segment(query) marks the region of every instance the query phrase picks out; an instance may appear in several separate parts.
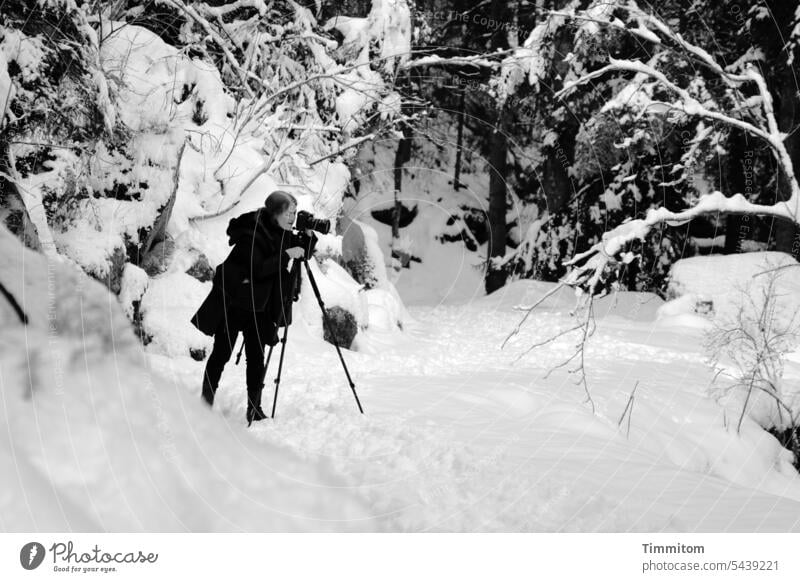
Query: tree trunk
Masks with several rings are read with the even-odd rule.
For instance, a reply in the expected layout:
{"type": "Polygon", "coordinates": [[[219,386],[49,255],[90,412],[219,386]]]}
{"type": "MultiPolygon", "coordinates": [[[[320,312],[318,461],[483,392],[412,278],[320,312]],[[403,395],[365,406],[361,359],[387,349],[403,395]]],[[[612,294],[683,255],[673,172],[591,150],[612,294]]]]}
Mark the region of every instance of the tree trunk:
{"type": "Polygon", "coordinates": [[[10,167],[9,144],[7,140],[0,138],[0,221],[29,248],[36,251],[41,251],[41,244],[36,226],[32,221],[15,182],[4,177],[16,175],[14,169],[10,167]]]}
{"type": "MultiPolygon", "coordinates": [[[[405,249],[398,248],[400,221],[402,210],[400,195],[402,187],[403,166],[411,159],[411,148],[413,136],[413,130],[409,123],[401,123],[401,129],[403,137],[398,142],[394,164],[394,206],[392,216],[392,233],[391,252],[392,262],[396,270],[409,267],[410,255],[405,249]]],[[[401,106],[401,113],[408,114],[406,107],[401,106]]]]}
{"type": "MultiPolygon", "coordinates": [[[[550,213],[556,213],[562,210],[576,193],[576,189],[568,171],[574,162],[576,139],[580,126],[575,115],[568,114],[563,121],[557,124],[557,140],[546,152],[546,158],[543,164],[541,185],[547,202],[547,208],[550,213]]],[[[571,39],[567,37],[559,37],[556,42],[556,50],[565,54],[569,53],[573,48],[571,39]]],[[[569,73],[569,63],[557,62],[556,69],[562,79],[567,77],[569,73]]]]}
{"type": "Polygon", "coordinates": [[[458,191],[461,187],[460,180],[463,146],[463,132],[465,121],[465,98],[466,90],[462,90],[459,105],[459,117],[457,133],[457,147],[455,165],[453,184],[454,191],[458,191]]]}
{"type": "Polygon", "coordinates": [[[168,223],[169,223],[176,199],[180,177],[180,169],[183,156],[185,149],[186,141],[180,147],[176,159],[175,167],[173,173],[173,179],[172,192],[170,197],[163,207],[158,210],[158,215],[141,248],[141,257],[128,257],[134,264],[139,265],[147,256],[155,245],[167,239],[166,232],[168,223]]]}
{"type": "Polygon", "coordinates": [[[399,140],[394,163],[394,179],[395,205],[392,226],[392,237],[395,239],[399,238],[399,222],[401,211],[401,204],[399,198],[399,194],[402,189],[402,174],[405,163],[409,161],[411,156],[411,150],[412,130],[409,125],[404,123],[402,127],[403,137],[399,140]]]}
{"type": "MultiPolygon", "coordinates": [[[[492,259],[503,257],[506,251],[507,229],[506,217],[507,211],[507,186],[506,182],[508,149],[507,124],[508,111],[503,106],[497,113],[496,123],[490,138],[489,161],[490,165],[489,200],[489,236],[487,252],[487,267],[485,281],[485,291],[489,294],[505,285],[508,273],[503,269],[493,269],[492,259]]],[[[510,6],[506,0],[492,0],[491,15],[494,22],[513,22],[516,17],[514,13],[516,6],[510,6]]],[[[502,27],[497,27],[491,32],[488,46],[494,50],[509,48],[507,31],[502,27]]]]}
{"type": "MultiPolygon", "coordinates": [[[[791,67],[786,66],[782,73],[779,94],[779,105],[777,113],[777,119],[780,130],[789,134],[784,143],[791,159],[794,168],[800,168],[800,139],[797,132],[792,132],[800,118],[795,95],[796,85],[789,86],[789,83],[797,83],[795,75],[791,67]]],[[[795,260],[800,260],[800,231],[796,223],[785,220],[774,220],[774,226],[776,250],[785,252],[794,256],[795,260]]],[[[784,174],[780,171],[779,176],[778,194],[779,200],[787,200],[791,195],[791,188],[784,174]]]]}
{"type": "MultiPolygon", "coordinates": [[[[748,180],[752,181],[754,153],[751,145],[749,145],[747,135],[739,131],[734,131],[731,135],[726,176],[725,191],[731,195],[739,193],[751,201],[754,186],[751,181],[748,185],[748,180]]],[[[748,215],[746,222],[743,215],[737,214],[728,214],[725,218],[725,239],[724,254],[735,254],[741,252],[742,242],[749,237],[752,229],[751,219],[748,215]]]]}
{"type": "Polygon", "coordinates": [[[577,128],[573,130],[572,123],[560,133],[560,141],[549,149],[542,170],[542,188],[547,204],[547,210],[552,214],[562,210],[576,191],[568,172],[569,166],[573,163],[574,155],[575,135],[577,128]]]}
{"type": "Polygon", "coordinates": [[[501,113],[501,119],[491,136],[490,169],[489,200],[489,224],[490,234],[488,244],[488,262],[485,284],[487,294],[497,290],[505,284],[507,276],[507,271],[492,268],[491,258],[504,256],[506,250],[507,228],[506,224],[507,202],[506,180],[508,143],[502,124],[503,111],[501,113]]]}
{"type": "MultiPolygon", "coordinates": [[[[786,63],[792,52],[796,62],[800,54],[786,39],[791,35],[795,14],[796,3],[783,0],[768,0],[764,3],[771,13],[771,18],[763,22],[757,33],[765,53],[767,66],[766,72],[775,107],[776,120],[780,131],[788,134],[784,144],[796,172],[800,162],[800,140],[794,130],[800,118],[796,94],[798,83],[797,73],[794,66],[786,63]]],[[[792,254],[797,260],[800,243],[797,224],[787,220],[773,219],[772,224],[776,250],[792,254]]],[[[777,190],[775,202],[786,200],[791,196],[791,187],[785,173],[778,168],[777,175],[777,190]]]]}

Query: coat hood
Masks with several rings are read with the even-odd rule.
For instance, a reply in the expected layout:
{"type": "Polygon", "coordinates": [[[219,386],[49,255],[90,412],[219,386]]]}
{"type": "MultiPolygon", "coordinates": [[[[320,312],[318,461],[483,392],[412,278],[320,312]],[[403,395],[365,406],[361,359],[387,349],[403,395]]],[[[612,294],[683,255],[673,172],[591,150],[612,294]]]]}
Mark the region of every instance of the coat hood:
{"type": "Polygon", "coordinates": [[[282,229],[276,225],[272,224],[267,215],[262,209],[248,212],[232,219],[229,223],[226,233],[229,238],[229,244],[232,246],[243,241],[250,241],[259,235],[265,236],[272,241],[280,237],[282,229]]]}

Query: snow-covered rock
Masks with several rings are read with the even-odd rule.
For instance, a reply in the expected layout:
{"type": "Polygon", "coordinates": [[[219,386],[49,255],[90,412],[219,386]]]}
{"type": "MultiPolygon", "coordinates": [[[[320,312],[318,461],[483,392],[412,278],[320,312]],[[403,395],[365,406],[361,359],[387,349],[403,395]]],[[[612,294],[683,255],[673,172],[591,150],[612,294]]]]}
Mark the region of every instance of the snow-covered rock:
{"type": "MultiPolygon", "coordinates": [[[[764,289],[771,271],[777,270],[778,278],[776,287],[781,309],[797,309],[800,305],[800,269],[797,262],[789,255],[779,252],[768,251],[728,255],[717,255],[697,256],[679,260],[671,268],[667,293],[671,299],[679,299],[687,295],[694,295],[693,305],[684,298],[680,303],[684,311],[711,315],[715,317],[730,316],[742,305],[745,295],[756,296],[764,289]]],[[[678,304],[668,306],[673,313],[678,304]]]]}

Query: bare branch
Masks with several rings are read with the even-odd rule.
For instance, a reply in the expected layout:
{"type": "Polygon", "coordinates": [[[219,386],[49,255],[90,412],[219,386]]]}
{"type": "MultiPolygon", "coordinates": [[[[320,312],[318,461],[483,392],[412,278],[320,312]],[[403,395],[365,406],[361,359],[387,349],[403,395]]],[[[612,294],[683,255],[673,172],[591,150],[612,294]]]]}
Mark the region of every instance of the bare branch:
{"type": "Polygon", "coordinates": [[[531,306],[527,308],[527,312],[523,318],[507,337],[501,346],[501,350],[512,337],[518,334],[522,326],[535,308],[556,292],[567,284],[565,281],[562,281],[531,306]]]}

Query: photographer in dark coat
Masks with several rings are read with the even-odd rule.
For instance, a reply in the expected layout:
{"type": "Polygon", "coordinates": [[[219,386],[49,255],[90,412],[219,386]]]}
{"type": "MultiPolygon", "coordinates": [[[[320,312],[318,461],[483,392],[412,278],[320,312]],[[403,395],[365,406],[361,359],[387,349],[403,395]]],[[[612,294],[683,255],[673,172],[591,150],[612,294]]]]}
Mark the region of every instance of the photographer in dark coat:
{"type": "Polygon", "coordinates": [[[264,349],[267,344],[274,345],[278,342],[277,328],[291,323],[290,305],[297,291],[290,288],[288,260],[303,258],[303,248],[293,245],[292,226],[295,222],[297,202],[293,196],[283,191],[275,191],[266,199],[264,207],[231,220],[226,233],[233,248],[226,260],[216,269],[211,292],[192,319],[192,323],[203,333],[214,336],[214,345],[207,362],[203,381],[202,396],[209,405],[213,405],[214,397],[224,367],[231,357],[239,332],[243,333],[246,360],[247,396],[246,422],[264,420],[266,416],[260,406],[264,374],[264,349]]]}

